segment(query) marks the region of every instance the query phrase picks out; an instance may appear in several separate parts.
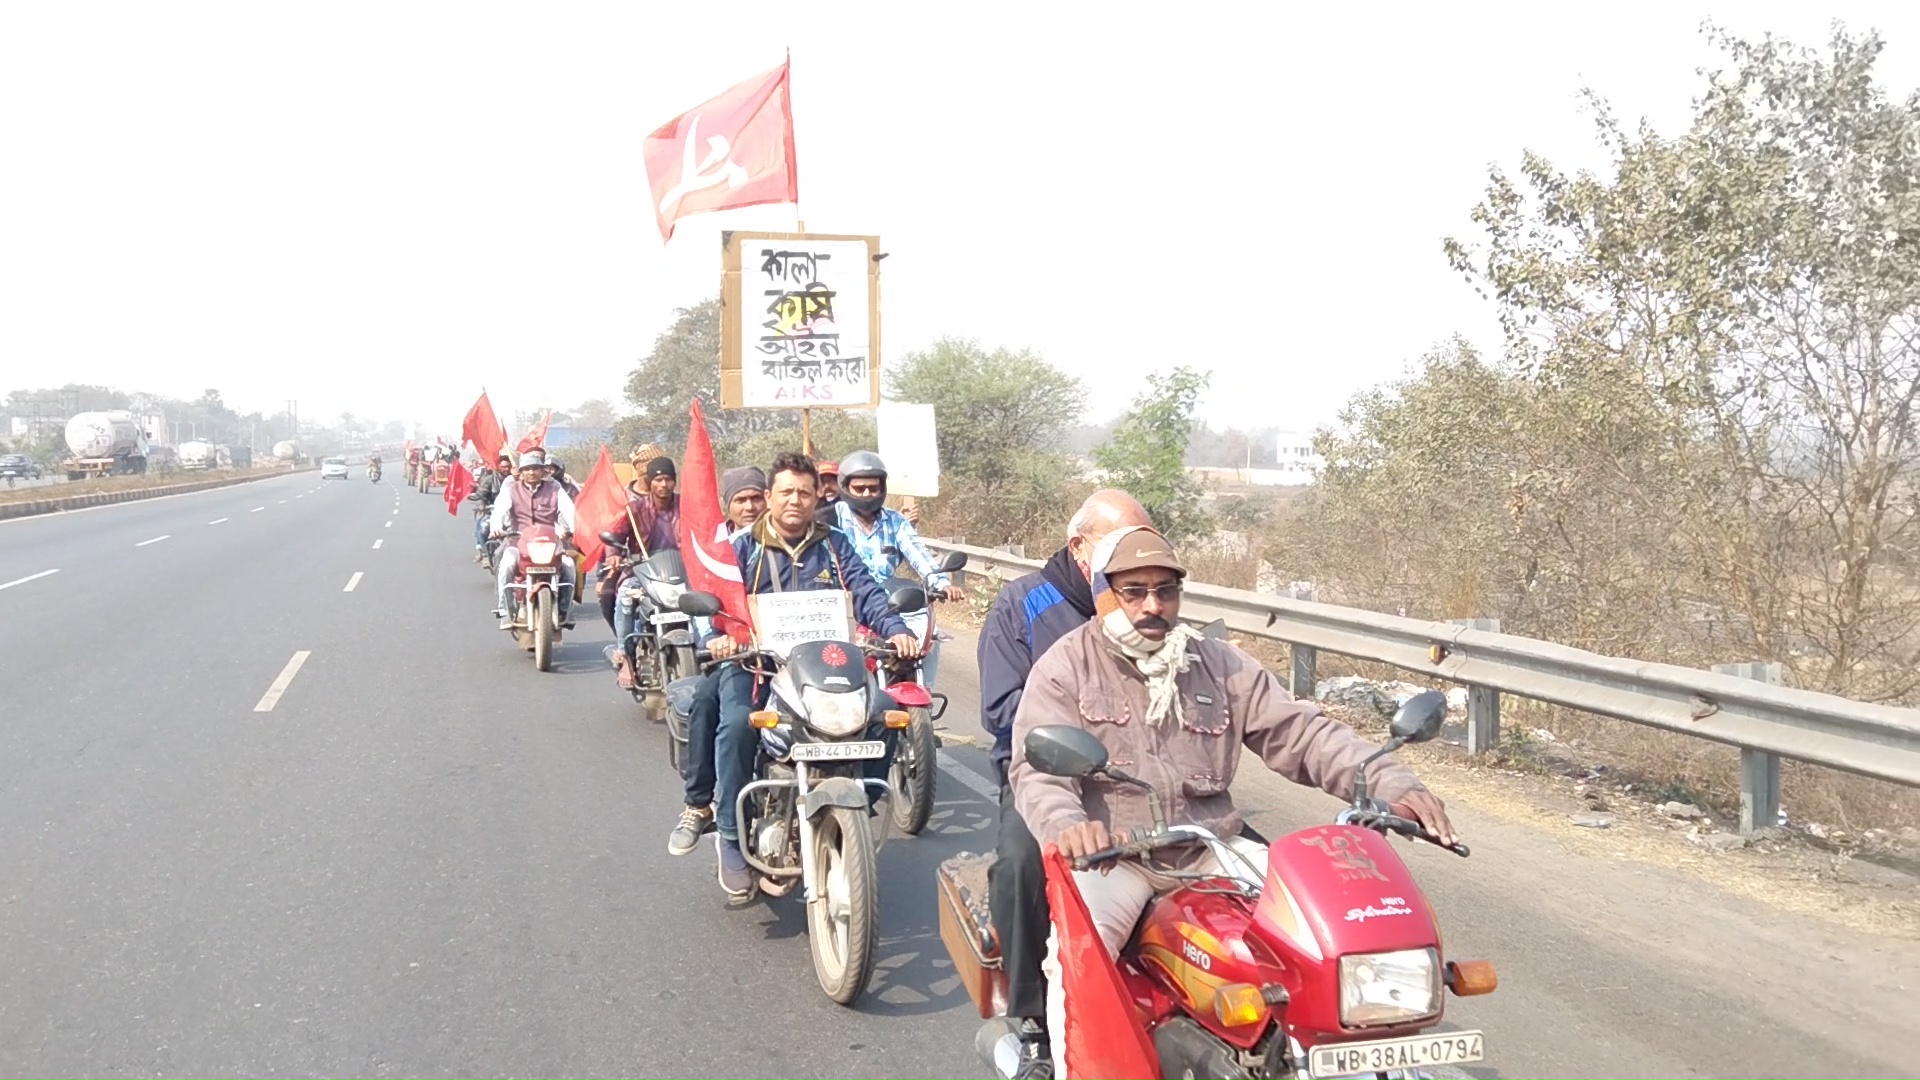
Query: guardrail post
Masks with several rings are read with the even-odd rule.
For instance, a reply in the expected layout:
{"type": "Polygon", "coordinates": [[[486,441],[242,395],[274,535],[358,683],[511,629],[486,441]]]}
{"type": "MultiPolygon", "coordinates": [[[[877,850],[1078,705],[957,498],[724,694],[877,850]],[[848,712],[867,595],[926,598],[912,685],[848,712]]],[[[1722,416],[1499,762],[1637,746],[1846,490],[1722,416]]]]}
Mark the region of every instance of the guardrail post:
{"type": "Polygon", "coordinates": [[[1466,746],[1469,755],[1477,755],[1492,749],[1498,745],[1500,734],[1500,692],[1495,688],[1471,684],[1468,688],[1467,707],[1466,746]]]}
{"type": "MultiPolygon", "coordinates": [[[[1779,825],[1780,800],[1780,762],[1777,755],[1744,747],[1740,749],[1741,763],[1741,801],[1740,828],[1743,835],[1751,835],[1761,829],[1779,825]]],[[[1757,663],[1715,664],[1714,672],[1753,680],[1776,686],[1784,685],[1784,671],[1779,663],[1757,663]]]]}
{"type": "Polygon", "coordinates": [[[1315,693],[1317,657],[1317,648],[1289,642],[1289,652],[1291,663],[1290,683],[1289,690],[1293,697],[1303,699],[1312,699],[1315,693]]]}

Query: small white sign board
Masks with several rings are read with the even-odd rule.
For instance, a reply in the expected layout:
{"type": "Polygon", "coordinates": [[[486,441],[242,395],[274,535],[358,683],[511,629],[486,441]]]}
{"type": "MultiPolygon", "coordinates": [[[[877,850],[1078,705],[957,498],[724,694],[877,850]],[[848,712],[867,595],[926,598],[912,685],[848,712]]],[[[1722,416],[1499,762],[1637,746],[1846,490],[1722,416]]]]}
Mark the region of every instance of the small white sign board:
{"type": "Polygon", "coordinates": [[[939,458],[933,405],[887,401],[883,400],[876,410],[877,441],[880,455],[886,463],[888,472],[887,487],[890,494],[930,498],[939,496],[939,458]]]}
{"type": "Polygon", "coordinates": [[[759,647],[770,650],[784,658],[795,644],[817,640],[854,641],[850,594],[843,590],[821,590],[756,594],[751,597],[754,608],[752,618],[759,647]]]}

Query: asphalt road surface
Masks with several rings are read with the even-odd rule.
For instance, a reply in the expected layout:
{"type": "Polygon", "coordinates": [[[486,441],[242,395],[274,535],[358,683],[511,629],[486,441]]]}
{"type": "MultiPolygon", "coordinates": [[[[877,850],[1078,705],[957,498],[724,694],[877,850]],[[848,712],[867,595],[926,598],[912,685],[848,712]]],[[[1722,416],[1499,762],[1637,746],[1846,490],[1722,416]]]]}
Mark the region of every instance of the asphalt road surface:
{"type": "MultiPolygon", "coordinates": [[[[990,847],[994,818],[984,754],[969,745],[946,748],[934,824],[882,851],[882,962],[869,997],[848,1010],[817,989],[795,900],[727,910],[715,883],[711,840],[683,859],[664,853],[681,794],[658,728],[616,689],[600,652],[609,635],[590,609],[544,675],[492,625],[492,579],[471,562],[470,516],[390,483],[322,481],[309,472],[201,493],[0,523],[0,1074],[12,1075],[978,1077],[970,1042],[978,1025],[939,944],[932,869],[952,852],[990,847]]],[[[1470,861],[1411,845],[1407,855],[1442,916],[1451,955],[1494,959],[1503,977],[1498,994],[1449,1002],[1448,1026],[1484,1029],[1489,1058],[1472,1076],[1809,1076],[1912,1075],[1920,953],[1833,936],[1671,874],[1586,860],[1462,806],[1456,818],[1476,847],[1470,861]]],[[[1244,801],[1267,836],[1333,816],[1335,800],[1243,772],[1244,801]]],[[[941,666],[957,735],[977,731],[970,639],[950,645],[941,666]]]]}

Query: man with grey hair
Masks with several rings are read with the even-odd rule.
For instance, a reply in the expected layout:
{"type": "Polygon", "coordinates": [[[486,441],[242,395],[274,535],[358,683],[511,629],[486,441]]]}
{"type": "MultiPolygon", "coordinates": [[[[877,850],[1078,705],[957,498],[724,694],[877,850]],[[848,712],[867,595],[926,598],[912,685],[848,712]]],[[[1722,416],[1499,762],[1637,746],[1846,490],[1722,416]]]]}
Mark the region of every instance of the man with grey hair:
{"type": "Polygon", "coordinates": [[[1118,528],[1150,525],[1146,511],[1129,493],[1116,489],[1101,489],[1089,496],[1070,520],[1066,545],[1054,553],[1043,568],[1009,583],[995,598],[979,638],[978,655],[983,727],[996,738],[991,757],[1001,785],[1001,818],[996,861],[990,870],[989,905],[1008,981],[1008,1016],[1019,1022],[1022,1047],[1016,1080],[1034,1080],[1053,1076],[1046,1020],[1046,985],[1041,969],[1050,927],[1041,852],[1028,826],[1014,808],[1008,781],[1013,723],[1031,667],[1053,643],[1091,620],[1095,614],[1091,564],[1095,547],[1118,528]]]}

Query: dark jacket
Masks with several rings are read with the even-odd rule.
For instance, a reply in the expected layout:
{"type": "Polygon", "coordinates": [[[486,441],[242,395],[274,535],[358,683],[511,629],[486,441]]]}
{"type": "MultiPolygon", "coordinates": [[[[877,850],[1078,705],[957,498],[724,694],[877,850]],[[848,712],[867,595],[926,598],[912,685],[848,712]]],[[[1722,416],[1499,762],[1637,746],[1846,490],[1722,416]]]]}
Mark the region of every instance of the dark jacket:
{"type": "Polygon", "coordinates": [[[751,530],[736,532],[731,539],[747,594],[843,588],[852,594],[854,615],[860,623],[887,637],[909,633],[906,625],[889,604],[885,592],[875,583],[847,536],[816,522],[802,540],[790,546],[773,532],[770,520],[764,516],[751,530]]]}
{"type": "Polygon", "coordinates": [[[1091,587],[1064,546],[1050,558],[1042,569],[1012,581],[996,596],[978,640],[978,661],[983,727],[996,738],[990,758],[1003,769],[1011,756],[1014,721],[1032,664],[1062,637],[1093,619],[1095,608],[1091,587]]]}
{"type": "Polygon", "coordinates": [[[488,468],[477,479],[476,490],[480,496],[479,502],[482,506],[490,507],[510,477],[504,477],[492,468],[488,468]]]}

